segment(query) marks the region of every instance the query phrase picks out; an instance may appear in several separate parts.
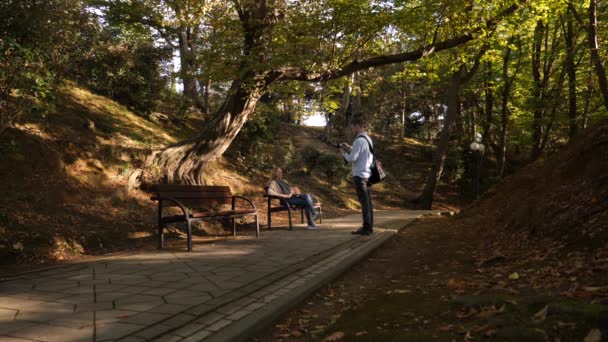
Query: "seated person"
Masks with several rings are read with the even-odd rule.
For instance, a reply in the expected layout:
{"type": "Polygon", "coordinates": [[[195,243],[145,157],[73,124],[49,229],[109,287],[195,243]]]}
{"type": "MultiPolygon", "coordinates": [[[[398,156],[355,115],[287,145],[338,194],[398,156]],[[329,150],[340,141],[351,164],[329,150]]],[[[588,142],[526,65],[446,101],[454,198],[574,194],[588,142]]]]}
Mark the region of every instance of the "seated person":
{"type": "Polygon", "coordinates": [[[275,167],[271,174],[268,190],[268,195],[285,198],[290,205],[293,205],[299,208],[304,208],[308,224],[307,229],[318,229],[319,227],[313,221],[318,217],[318,213],[315,211],[312,198],[310,194],[301,194],[297,187],[291,187],[282,179],[283,173],[281,168],[275,167]]]}

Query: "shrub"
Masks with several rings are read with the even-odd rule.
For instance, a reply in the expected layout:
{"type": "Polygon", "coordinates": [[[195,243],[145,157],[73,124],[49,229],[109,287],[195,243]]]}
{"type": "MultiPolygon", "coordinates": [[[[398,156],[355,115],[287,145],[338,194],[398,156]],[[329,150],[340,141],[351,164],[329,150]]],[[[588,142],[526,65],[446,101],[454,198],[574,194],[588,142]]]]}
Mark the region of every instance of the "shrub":
{"type": "Polygon", "coordinates": [[[462,157],[462,151],[460,147],[452,147],[447,151],[444,167],[444,174],[446,182],[450,184],[454,184],[462,180],[465,174],[465,162],[462,157]]]}
{"type": "Polygon", "coordinates": [[[245,123],[243,127],[237,136],[233,144],[239,147],[240,150],[244,152],[251,153],[255,151],[260,143],[271,140],[274,136],[274,132],[279,131],[276,127],[276,123],[270,116],[255,115],[245,123]]]}
{"type": "Polygon", "coordinates": [[[273,155],[274,164],[284,169],[291,169],[290,166],[294,161],[295,147],[291,139],[287,139],[285,143],[280,144],[274,151],[274,157],[273,155]]]}
{"type": "Polygon", "coordinates": [[[341,180],[345,178],[348,174],[350,169],[344,161],[342,157],[334,155],[328,154],[321,154],[318,160],[318,168],[323,172],[331,189],[334,185],[338,185],[341,180]]]}
{"type": "Polygon", "coordinates": [[[317,166],[319,164],[319,160],[321,156],[321,153],[315,148],[311,146],[306,146],[303,150],[301,155],[307,174],[311,174],[312,172],[317,166]]]}

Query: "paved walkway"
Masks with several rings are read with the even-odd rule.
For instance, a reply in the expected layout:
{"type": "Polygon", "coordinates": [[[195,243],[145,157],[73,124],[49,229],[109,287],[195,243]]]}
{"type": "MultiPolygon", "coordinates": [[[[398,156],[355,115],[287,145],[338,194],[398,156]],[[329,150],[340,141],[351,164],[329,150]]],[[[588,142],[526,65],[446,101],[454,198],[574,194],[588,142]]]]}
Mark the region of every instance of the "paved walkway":
{"type": "Polygon", "coordinates": [[[427,211],[376,211],[377,233],[368,237],[353,236],[349,232],[357,227],[361,217],[357,215],[323,221],[322,230],[312,232],[297,226],[294,231],[280,230],[262,232],[261,238],[242,238],[195,246],[193,253],[162,251],[103,259],[20,275],[0,275],[0,341],[143,341],[148,340],[171,341],[227,341],[244,339],[269,324],[314,291],[336,277],[377,247],[398,229],[427,211]]]}

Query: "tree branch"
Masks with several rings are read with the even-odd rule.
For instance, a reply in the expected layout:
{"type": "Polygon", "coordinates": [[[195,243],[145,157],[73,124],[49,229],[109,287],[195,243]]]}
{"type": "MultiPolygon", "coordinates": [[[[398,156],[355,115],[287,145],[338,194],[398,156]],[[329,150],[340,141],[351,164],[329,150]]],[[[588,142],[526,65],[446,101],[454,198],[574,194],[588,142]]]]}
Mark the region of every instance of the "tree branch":
{"type": "MultiPolygon", "coordinates": [[[[431,54],[459,46],[475,39],[478,33],[482,31],[484,27],[478,27],[462,35],[431,44],[423,46],[415,50],[398,54],[377,56],[360,61],[356,59],[341,68],[318,72],[311,72],[300,67],[286,67],[280,68],[274,71],[275,76],[277,81],[282,80],[292,80],[318,82],[336,79],[360,70],[364,70],[373,67],[418,60],[431,54]]],[[[520,0],[502,11],[496,16],[485,23],[485,28],[493,30],[500,21],[517,11],[522,5],[526,4],[530,0],[520,0]]]]}

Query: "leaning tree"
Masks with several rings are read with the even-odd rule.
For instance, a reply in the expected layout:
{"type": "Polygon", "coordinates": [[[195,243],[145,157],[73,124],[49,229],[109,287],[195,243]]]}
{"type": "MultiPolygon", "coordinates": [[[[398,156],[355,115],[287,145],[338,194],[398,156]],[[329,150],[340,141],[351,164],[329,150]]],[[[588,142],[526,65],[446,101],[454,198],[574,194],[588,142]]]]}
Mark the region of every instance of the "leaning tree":
{"type": "Polygon", "coordinates": [[[194,184],[202,183],[205,166],[223,154],[253,112],[261,96],[275,83],[289,81],[321,82],[339,78],[358,71],[385,65],[417,60],[435,53],[463,45],[481,36],[486,36],[504,19],[526,4],[526,0],[497,1],[490,5],[474,1],[420,0],[402,4],[367,0],[351,1],[330,0],[318,1],[254,0],[233,0],[232,5],[241,29],[239,38],[242,47],[236,72],[222,105],[194,138],[179,142],[153,154],[149,160],[167,181],[194,184]],[[377,42],[385,40],[388,35],[406,43],[394,44],[407,51],[398,51],[387,46],[378,50],[377,42]]]}

